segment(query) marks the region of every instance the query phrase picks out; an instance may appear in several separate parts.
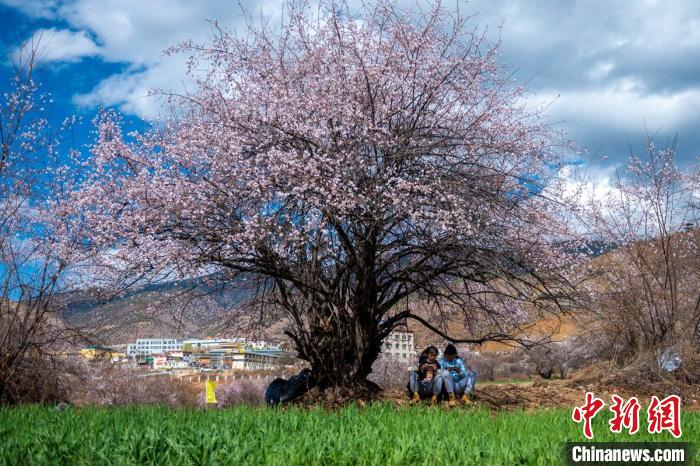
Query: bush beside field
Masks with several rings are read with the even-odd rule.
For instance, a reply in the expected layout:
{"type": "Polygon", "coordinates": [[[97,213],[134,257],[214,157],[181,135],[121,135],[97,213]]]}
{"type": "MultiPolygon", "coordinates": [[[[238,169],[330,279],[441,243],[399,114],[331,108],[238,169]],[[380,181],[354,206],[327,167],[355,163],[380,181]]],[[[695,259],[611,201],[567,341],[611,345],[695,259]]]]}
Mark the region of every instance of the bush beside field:
{"type": "MultiPolygon", "coordinates": [[[[488,411],[454,410],[446,411],[421,407],[398,410],[390,404],[376,404],[363,409],[353,406],[337,411],[291,408],[279,410],[242,406],[226,409],[198,410],[173,410],[165,407],[71,408],[63,411],[37,406],[0,409],[0,465],[45,464],[120,464],[217,465],[224,464],[387,464],[391,465],[454,464],[562,464],[563,442],[583,440],[580,426],[570,420],[570,410],[554,410],[531,413],[506,412],[493,416],[488,411]]],[[[605,412],[594,419],[595,441],[674,441],[670,435],[641,433],[630,438],[627,434],[610,434],[606,424],[610,414],[605,412]]],[[[683,413],[683,442],[700,440],[700,413],[683,413]]],[[[641,415],[642,428],[646,427],[646,419],[641,415]]]]}

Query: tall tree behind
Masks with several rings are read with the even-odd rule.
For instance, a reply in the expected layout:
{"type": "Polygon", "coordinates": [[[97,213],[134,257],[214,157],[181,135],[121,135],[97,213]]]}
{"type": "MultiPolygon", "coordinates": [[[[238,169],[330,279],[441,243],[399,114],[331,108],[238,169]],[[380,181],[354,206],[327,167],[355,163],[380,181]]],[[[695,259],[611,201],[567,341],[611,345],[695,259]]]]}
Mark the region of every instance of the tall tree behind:
{"type": "Polygon", "coordinates": [[[301,358],[309,361],[321,387],[340,386],[363,390],[384,336],[405,319],[414,319],[448,338],[443,322],[462,316],[466,324],[462,342],[518,341],[520,324],[543,312],[556,312],[571,289],[564,274],[573,257],[564,251],[565,226],[557,214],[563,211],[550,168],[556,164],[559,139],[544,123],[540,114],[522,105],[523,91],[498,67],[498,48],[468,27],[468,18],[437,6],[428,12],[401,10],[393,2],[380,2],[353,16],[347,6],[324,2],[314,17],[304,5],[291,4],[280,32],[252,21],[245,37],[234,36],[215,25],[213,43],[201,46],[187,42],[171,51],[187,52],[198,88],[189,95],[170,95],[180,117],[147,134],[123,136],[118,116],[107,111],[100,120],[91,163],[93,169],[83,186],[59,210],[57,230],[70,243],[81,237],[82,253],[121,284],[138,279],[207,275],[230,281],[242,273],[259,281],[261,312],[283,312],[291,323],[287,331],[301,358]]]}

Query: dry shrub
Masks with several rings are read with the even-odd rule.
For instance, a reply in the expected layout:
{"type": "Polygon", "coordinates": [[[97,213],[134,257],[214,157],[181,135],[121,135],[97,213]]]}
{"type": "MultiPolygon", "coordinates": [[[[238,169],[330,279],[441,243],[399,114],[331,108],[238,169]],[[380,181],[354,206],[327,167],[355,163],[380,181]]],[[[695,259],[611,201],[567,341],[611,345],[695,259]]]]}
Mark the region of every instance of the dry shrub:
{"type": "Polygon", "coordinates": [[[516,351],[500,353],[474,352],[462,349],[460,353],[466,364],[471,366],[477,373],[477,380],[484,381],[493,381],[497,379],[506,379],[518,377],[527,377],[532,371],[530,363],[525,354],[521,351],[516,351]]]}
{"type": "Polygon", "coordinates": [[[496,377],[501,378],[525,378],[529,377],[533,370],[531,362],[528,359],[525,352],[519,350],[498,355],[496,363],[496,377]]]}
{"type": "Polygon", "coordinates": [[[550,342],[535,346],[527,350],[525,354],[532,367],[538,375],[545,379],[550,379],[554,376],[564,379],[568,378],[571,371],[582,367],[592,361],[589,358],[583,341],[578,337],[573,337],[561,342],[550,342]]]}
{"type": "Polygon", "coordinates": [[[498,365],[498,355],[493,353],[480,353],[478,354],[474,353],[469,356],[462,354],[462,357],[469,362],[477,373],[477,377],[482,380],[490,381],[494,381],[496,377],[496,369],[498,365]]]}
{"type": "Polygon", "coordinates": [[[700,355],[696,348],[687,347],[682,350],[683,362],[677,373],[677,377],[684,381],[685,383],[694,384],[700,384],[700,355]]]}
{"type": "Polygon", "coordinates": [[[679,382],[698,381],[698,374],[694,359],[700,340],[700,231],[697,225],[700,204],[696,200],[700,179],[699,166],[679,168],[676,158],[676,142],[672,141],[666,148],[656,149],[651,136],[647,136],[644,154],[630,154],[627,170],[615,178],[613,187],[620,193],[592,203],[587,207],[586,222],[591,228],[589,234],[609,245],[611,250],[589,262],[582,278],[580,289],[589,301],[583,313],[588,331],[590,353],[599,359],[613,362],[615,376],[621,383],[628,379],[632,383],[657,383],[672,379],[679,382]],[[686,366],[672,373],[661,373],[657,356],[673,348],[683,353],[686,366]]]}
{"type": "Polygon", "coordinates": [[[677,370],[670,372],[665,371],[660,367],[659,360],[662,349],[650,350],[640,354],[631,362],[622,367],[614,361],[608,361],[598,362],[576,372],[567,385],[579,388],[583,387],[588,390],[619,390],[644,395],[664,397],[670,394],[676,394],[685,400],[700,397],[700,388],[697,384],[700,380],[700,355],[691,347],[679,349],[682,364],[677,370]]]}
{"type": "MultiPolygon", "coordinates": [[[[65,355],[75,353],[79,347],[76,341],[82,342],[82,338],[57,319],[50,300],[46,299],[34,299],[19,303],[4,299],[0,290],[0,404],[35,403],[53,403],[67,400],[71,387],[71,378],[82,371],[79,359],[65,355]]],[[[0,270],[3,262],[0,257],[0,270]]]]}
{"type": "Polygon", "coordinates": [[[81,376],[83,370],[82,366],[72,359],[53,356],[45,352],[27,352],[2,376],[3,387],[0,391],[0,404],[7,403],[58,403],[70,400],[72,390],[74,385],[73,381],[81,376]]]}

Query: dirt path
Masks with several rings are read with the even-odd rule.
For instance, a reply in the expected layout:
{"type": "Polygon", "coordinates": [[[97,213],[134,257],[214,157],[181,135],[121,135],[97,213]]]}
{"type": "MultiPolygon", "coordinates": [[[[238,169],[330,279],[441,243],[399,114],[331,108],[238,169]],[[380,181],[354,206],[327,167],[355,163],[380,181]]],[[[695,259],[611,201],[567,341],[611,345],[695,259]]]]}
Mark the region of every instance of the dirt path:
{"type": "MultiPolygon", "coordinates": [[[[662,386],[650,393],[633,393],[627,390],[622,390],[611,387],[607,389],[600,389],[590,386],[577,386],[569,381],[538,381],[531,383],[503,384],[478,384],[473,395],[474,405],[496,411],[521,409],[530,410],[537,410],[549,408],[567,408],[571,409],[575,406],[583,404],[586,392],[591,391],[598,397],[603,399],[609,406],[612,402],[612,395],[616,394],[625,399],[635,395],[646,407],[651,396],[655,394],[661,398],[675,391],[672,387],[662,386]]],[[[700,388],[695,387],[689,392],[686,386],[682,389],[683,410],[700,411],[700,388]]],[[[408,405],[408,399],[405,392],[392,391],[385,393],[385,399],[394,401],[399,406],[408,405]]]]}

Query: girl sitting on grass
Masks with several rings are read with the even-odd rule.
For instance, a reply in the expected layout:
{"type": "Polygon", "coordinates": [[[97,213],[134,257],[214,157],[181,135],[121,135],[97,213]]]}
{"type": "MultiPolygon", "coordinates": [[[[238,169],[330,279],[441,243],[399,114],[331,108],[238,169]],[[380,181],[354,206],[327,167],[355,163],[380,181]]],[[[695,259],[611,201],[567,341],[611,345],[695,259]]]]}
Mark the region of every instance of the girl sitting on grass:
{"type": "Polygon", "coordinates": [[[430,396],[430,406],[437,404],[437,398],[441,391],[443,386],[443,378],[440,369],[440,364],[437,359],[438,353],[437,347],[429,346],[421,354],[415,371],[409,371],[409,392],[411,396],[411,404],[417,404],[421,399],[430,396]]]}
{"type": "Polygon", "coordinates": [[[448,344],[445,349],[443,357],[439,361],[442,368],[442,374],[445,388],[448,394],[448,403],[450,407],[456,406],[455,395],[461,395],[461,400],[464,405],[471,404],[469,397],[474,388],[477,374],[470,367],[466,369],[462,359],[460,358],[454,345],[448,344]]]}

